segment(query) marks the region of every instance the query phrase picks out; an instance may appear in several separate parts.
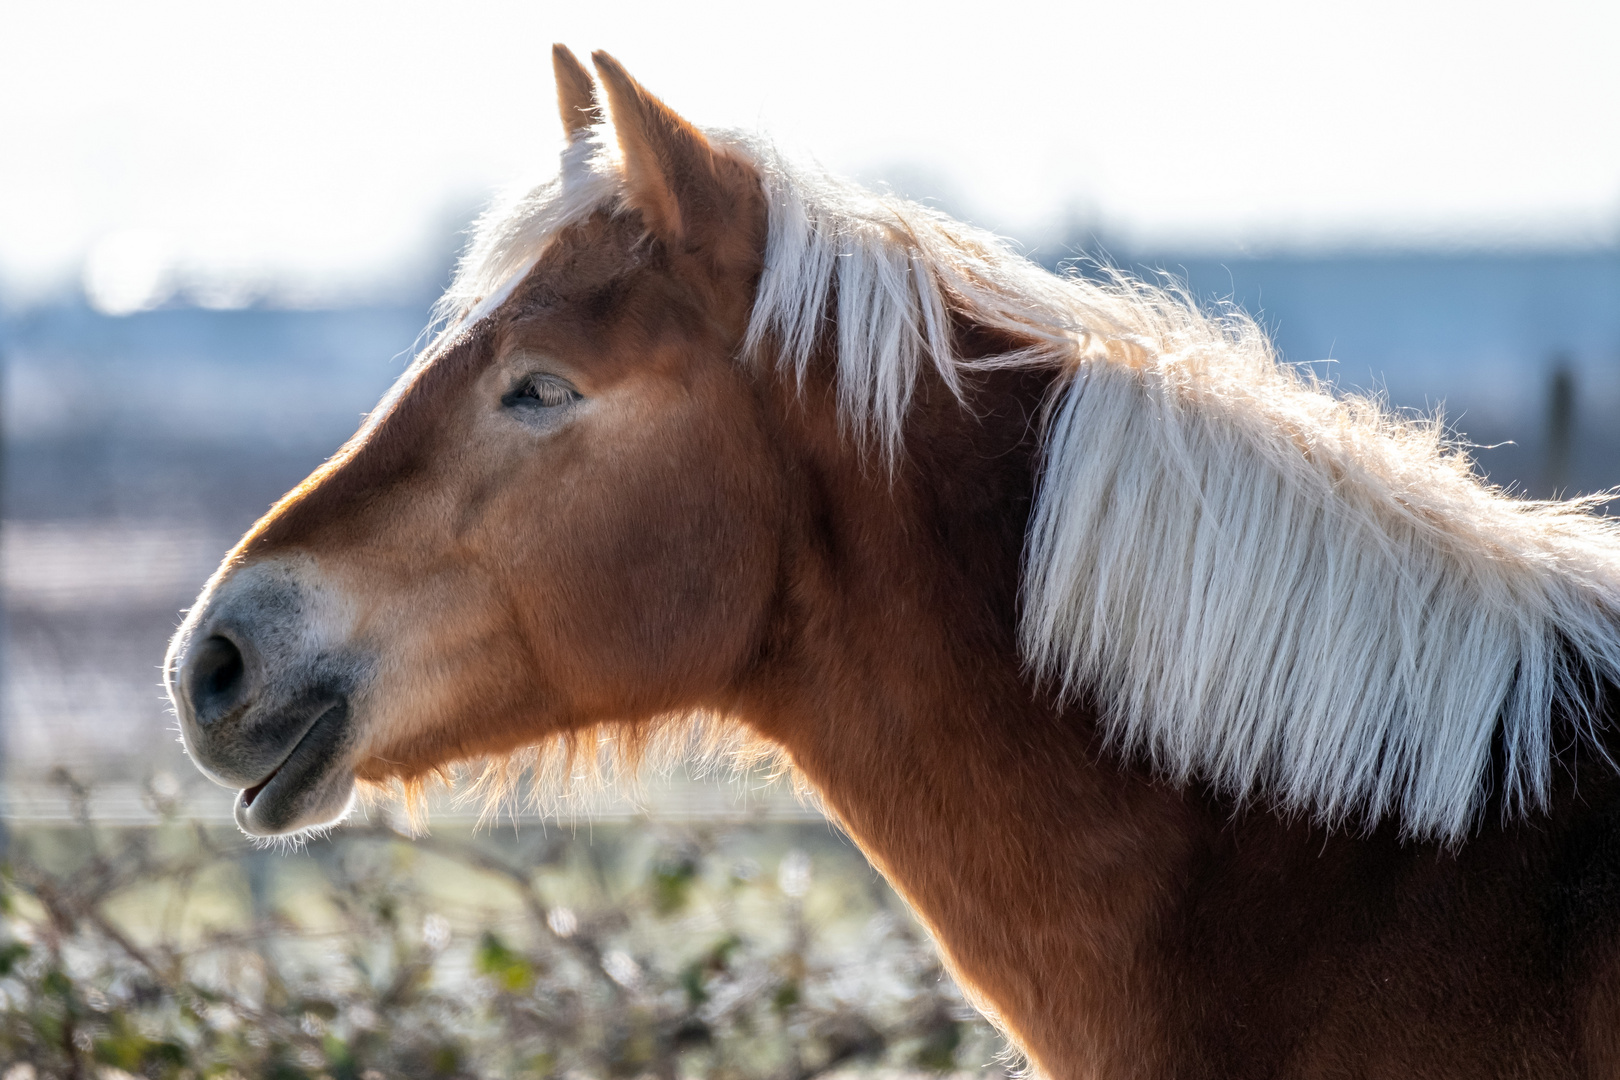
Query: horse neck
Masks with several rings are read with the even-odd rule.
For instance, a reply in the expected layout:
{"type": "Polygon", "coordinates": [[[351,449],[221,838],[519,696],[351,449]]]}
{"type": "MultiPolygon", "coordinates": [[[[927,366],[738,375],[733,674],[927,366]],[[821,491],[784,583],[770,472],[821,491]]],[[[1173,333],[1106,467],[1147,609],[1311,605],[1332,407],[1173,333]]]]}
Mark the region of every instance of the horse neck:
{"type": "Polygon", "coordinates": [[[1117,1053],[1152,1062],[1151,1039],[1123,1039],[1119,1012],[1142,1007],[1123,990],[1145,974],[1128,944],[1146,939],[1164,869],[1182,848],[1179,803],[1100,753],[1095,718],[1083,710],[1061,710],[1026,674],[1018,652],[1016,624],[1020,556],[1036,478],[1038,409],[1047,386],[1028,371],[987,376],[967,412],[940,386],[924,380],[912,409],[908,455],[894,475],[850,451],[829,411],[786,400],[784,444],[815,447],[795,464],[798,490],[808,492],[784,587],[783,628],[766,676],[742,711],[761,732],[781,744],[827,807],[934,931],[962,984],[1006,1024],[1053,1074],[1117,1053]],[[1075,1005],[1084,1002],[1094,1024],[1074,1026],[1075,1005]]]}

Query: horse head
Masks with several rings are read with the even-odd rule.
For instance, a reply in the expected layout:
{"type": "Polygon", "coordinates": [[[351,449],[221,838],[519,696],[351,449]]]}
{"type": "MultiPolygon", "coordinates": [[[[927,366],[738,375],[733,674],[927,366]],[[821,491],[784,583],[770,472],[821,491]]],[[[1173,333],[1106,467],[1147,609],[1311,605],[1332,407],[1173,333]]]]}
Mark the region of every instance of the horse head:
{"type": "Polygon", "coordinates": [[[536,255],[484,295],[469,300],[340,452],[273,507],[225,558],[172,641],[166,672],[186,748],[215,781],[242,788],[235,817],[253,835],[283,834],[325,825],[347,814],[357,782],[412,781],[453,761],[503,753],[607,721],[631,725],[675,712],[722,707],[762,650],[777,599],[787,503],[785,469],[755,371],[738,362],[766,242],[766,203],[757,171],[680,118],[601,52],[594,57],[605,102],[582,66],[560,45],[554,58],[574,169],[557,182],[589,189],[536,255]],[[617,177],[590,176],[581,147],[605,161],[601,105],[611,110],[617,177]]]}

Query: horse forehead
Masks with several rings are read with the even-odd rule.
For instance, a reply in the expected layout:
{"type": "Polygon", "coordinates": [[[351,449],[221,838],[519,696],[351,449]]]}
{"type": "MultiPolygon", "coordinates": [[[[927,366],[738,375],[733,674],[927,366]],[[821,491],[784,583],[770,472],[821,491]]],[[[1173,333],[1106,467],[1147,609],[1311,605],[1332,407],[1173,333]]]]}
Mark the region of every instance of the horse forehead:
{"type": "Polygon", "coordinates": [[[514,347],[580,346],[583,359],[609,360],[611,351],[629,348],[641,354],[656,343],[705,342],[713,336],[703,288],[682,278],[680,268],[635,233],[633,239],[594,245],[578,242],[552,256],[549,251],[515,290],[494,321],[492,339],[496,356],[514,347]]]}
{"type": "Polygon", "coordinates": [[[496,346],[537,333],[571,328],[600,332],[607,324],[632,313],[628,301],[636,290],[637,279],[644,276],[643,259],[623,246],[606,244],[594,245],[577,243],[550,247],[513,290],[511,296],[496,310],[494,322],[496,346]]]}
{"type": "Polygon", "coordinates": [[[622,281],[648,268],[652,247],[645,241],[639,224],[627,216],[600,212],[585,221],[562,231],[545,247],[519,294],[532,300],[541,295],[557,300],[574,299],[591,294],[612,283],[622,281]]]}

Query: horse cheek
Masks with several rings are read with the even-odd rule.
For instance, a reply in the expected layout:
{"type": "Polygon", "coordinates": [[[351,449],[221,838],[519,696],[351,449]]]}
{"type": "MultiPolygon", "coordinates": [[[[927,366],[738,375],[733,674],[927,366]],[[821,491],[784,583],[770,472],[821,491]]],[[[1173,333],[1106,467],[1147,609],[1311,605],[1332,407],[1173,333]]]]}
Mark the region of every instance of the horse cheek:
{"type": "Polygon", "coordinates": [[[581,541],[592,537],[588,589],[573,589],[580,627],[591,642],[584,662],[601,686],[618,689],[634,711],[677,710],[698,706],[729,688],[752,655],[775,582],[775,533],[770,520],[775,485],[767,454],[744,408],[726,408],[711,398],[697,412],[731,418],[731,422],[709,422],[686,413],[659,438],[646,439],[615,483],[608,485],[591,523],[576,524],[581,541]]]}

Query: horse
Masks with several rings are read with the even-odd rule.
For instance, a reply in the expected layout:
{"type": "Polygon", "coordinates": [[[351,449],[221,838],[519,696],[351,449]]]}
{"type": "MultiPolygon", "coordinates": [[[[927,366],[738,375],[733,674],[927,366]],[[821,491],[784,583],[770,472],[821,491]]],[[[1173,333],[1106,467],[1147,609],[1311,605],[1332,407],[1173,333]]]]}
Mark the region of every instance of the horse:
{"type": "Polygon", "coordinates": [[[1532,502],[1491,487],[1442,425],[1324,385],[1280,359],[1251,318],[1119,272],[1047,273],[992,234],[787,160],[761,137],[694,127],[598,51],[593,74],[560,45],[553,55],[566,145],[557,176],[482,218],[437,313],[440,330],[341,450],[271,508],[226,557],[177,631],[164,666],[187,752],[208,777],[237,789],[236,822],[251,836],[296,835],[341,821],[360,792],[413,792],[451,768],[539,769],[716,738],[779,755],[925,923],[964,990],[1048,1078],[1620,1077],[1620,780],[1613,762],[1614,690],[1620,683],[1620,530],[1589,501],[1532,502]]]}

